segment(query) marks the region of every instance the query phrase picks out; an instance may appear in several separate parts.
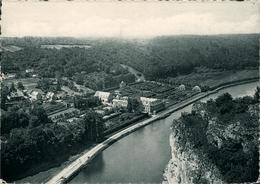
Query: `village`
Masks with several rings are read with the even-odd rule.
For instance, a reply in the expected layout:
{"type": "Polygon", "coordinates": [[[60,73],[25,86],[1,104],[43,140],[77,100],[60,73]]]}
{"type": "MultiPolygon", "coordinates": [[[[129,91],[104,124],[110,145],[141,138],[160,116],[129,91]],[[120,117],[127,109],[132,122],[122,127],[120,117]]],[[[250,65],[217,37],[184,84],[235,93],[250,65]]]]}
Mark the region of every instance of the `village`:
{"type": "Polygon", "coordinates": [[[104,122],[103,127],[99,130],[106,136],[131,124],[149,117],[152,116],[168,107],[177,103],[184,99],[201,92],[200,86],[190,87],[183,84],[179,85],[166,84],[158,82],[141,80],[137,77],[136,82],[128,84],[123,81],[115,88],[109,89],[105,89],[101,91],[95,91],[85,86],[77,84],[73,81],[65,77],[57,79],[58,78],[39,78],[36,72],[32,69],[26,69],[25,73],[27,74],[28,78],[18,78],[15,73],[5,74],[1,73],[1,81],[10,87],[10,92],[7,96],[5,104],[7,108],[20,104],[32,106],[35,104],[41,105],[47,114],[49,119],[58,124],[71,123],[82,120],[85,115],[87,110],[91,109],[101,116],[104,122]]]}

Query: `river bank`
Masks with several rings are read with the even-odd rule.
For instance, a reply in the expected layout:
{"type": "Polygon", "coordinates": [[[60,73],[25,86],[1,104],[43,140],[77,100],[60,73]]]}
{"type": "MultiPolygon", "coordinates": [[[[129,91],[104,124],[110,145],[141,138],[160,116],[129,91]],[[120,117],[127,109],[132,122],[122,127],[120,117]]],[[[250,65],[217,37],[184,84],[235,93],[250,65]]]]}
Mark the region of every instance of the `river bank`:
{"type": "Polygon", "coordinates": [[[164,111],[154,116],[149,119],[143,121],[121,131],[112,136],[103,142],[99,144],[86,153],[66,167],[59,173],[48,182],[49,183],[61,183],[67,181],[74,175],[82,168],[86,165],[99,153],[121,138],[140,128],[149,124],[159,119],[164,118],[171,114],[171,113],[180,109],[211,94],[213,94],[222,89],[232,86],[256,81],[256,79],[252,79],[254,80],[242,81],[244,82],[235,83],[223,86],[211,91],[205,93],[201,93],[176,105],[172,106],[171,108],[164,111]]]}

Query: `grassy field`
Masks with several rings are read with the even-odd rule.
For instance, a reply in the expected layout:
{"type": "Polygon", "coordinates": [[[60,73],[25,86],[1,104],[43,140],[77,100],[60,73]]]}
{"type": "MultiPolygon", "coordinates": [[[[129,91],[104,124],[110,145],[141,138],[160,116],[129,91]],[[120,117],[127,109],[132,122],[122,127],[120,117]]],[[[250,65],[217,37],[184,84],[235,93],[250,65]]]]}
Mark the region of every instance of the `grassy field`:
{"type": "Polygon", "coordinates": [[[14,83],[16,86],[18,82],[22,82],[25,88],[28,89],[33,89],[37,86],[37,82],[40,80],[37,78],[22,78],[20,79],[8,79],[4,80],[4,83],[8,85],[11,85],[11,83],[14,83]]]}

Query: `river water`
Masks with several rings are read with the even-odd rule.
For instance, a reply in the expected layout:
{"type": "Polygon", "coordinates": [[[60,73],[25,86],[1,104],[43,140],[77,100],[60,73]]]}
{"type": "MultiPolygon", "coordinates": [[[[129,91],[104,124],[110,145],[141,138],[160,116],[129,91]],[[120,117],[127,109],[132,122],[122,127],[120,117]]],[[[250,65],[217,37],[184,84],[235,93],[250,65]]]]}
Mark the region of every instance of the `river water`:
{"type": "MultiPolygon", "coordinates": [[[[162,174],[170,158],[169,134],[171,132],[170,128],[173,119],[180,117],[182,112],[190,112],[191,109],[191,105],[175,112],[165,119],[159,120],[138,130],[118,141],[109,147],[100,154],[86,167],[76,176],[69,183],[160,183],[162,180],[162,174]]],[[[205,101],[211,98],[215,98],[221,94],[228,92],[234,97],[238,97],[248,95],[253,95],[258,82],[245,84],[224,89],[215,94],[201,100],[201,101],[205,101]]]]}

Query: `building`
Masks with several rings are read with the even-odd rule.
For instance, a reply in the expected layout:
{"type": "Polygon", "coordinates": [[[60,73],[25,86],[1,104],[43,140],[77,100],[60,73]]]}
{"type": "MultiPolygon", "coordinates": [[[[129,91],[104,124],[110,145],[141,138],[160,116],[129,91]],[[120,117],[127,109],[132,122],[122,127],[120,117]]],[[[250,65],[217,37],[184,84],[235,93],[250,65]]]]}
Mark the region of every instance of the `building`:
{"type": "Polygon", "coordinates": [[[112,106],[116,108],[116,107],[119,108],[127,108],[128,104],[128,97],[121,97],[121,99],[118,95],[117,98],[113,99],[112,102],[112,106]]]}
{"type": "Polygon", "coordinates": [[[36,90],[37,89],[29,91],[29,93],[28,94],[32,101],[37,100],[41,100],[43,98],[44,94],[41,90],[38,89],[36,90]]]}
{"type": "Polygon", "coordinates": [[[103,104],[110,103],[112,100],[112,94],[110,92],[96,91],[97,92],[93,95],[99,98],[103,104]]]}
{"type": "Polygon", "coordinates": [[[114,95],[116,95],[120,96],[121,95],[121,91],[119,90],[115,90],[114,93],[114,95]]]}
{"type": "Polygon", "coordinates": [[[7,99],[11,101],[17,101],[24,100],[25,97],[22,91],[18,90],[15,92],[11,92],[10,95],[7,96],[7,99]]]}
{"type": "Polygon", "coordinates": [[[54,122],[59,122],[57,121],[65,119],[67,120],[78,116],[80,112],[78,109],[74,108],[69,108],[62,110],[51,114],[47,116],[54,122]]]}
{"type": "Polygon", "coordinates": [[[9,73],[5,75],[5,79],[14,79],[16,76],[16,74],[14,73],[9,73]]]}
{"type": "Polygon", "coordinates": [[[7,101],[5,103],[6,107],[10,107],[14,105],[24,104],[28,102],[27,99],[29,98],[25,96],[22,91],[18,90],[15,92],[11,92],[7,97],[7,101]]]}
{"type": "Polygon", "coordinates": [[[198,86],[196,86],[192,88],[192,91],[199,93],[201,92],[201,88],[198,86]]]}
{"type": "Polygon", "coordinates": [[[46,100],[48,101],[52,101],[58,98],[56,96],[53,92],[48,92],[46,95],[46,100]]]}
{"type": "Polygon", "coordinates": [[[25,72],[28,73],[33,73],[34,71],[34,69],[26,69],[25,72]]]}
{"type": "Polygon", "coordinates": [[[103,116],[105,115],[105,110],[102,110],[98,109],[96,110],[95,111],[95,112],[103,116]]]}
{"type": "Polygon", "coordinates": [[[2,81],[6,78],[5,74],[0,71],[0,81],[2,81]]]}
{"type": "Polygon", "coordinates": [[[186,89],[184,84],[181,84],[177,89],[180,91],[185,91],[185,89],[186,89]]]}
{"type": "Polygon", "coordinates": [[[164,109],[165,109],[165,105],[163,101],[155,98],[140,97],[140,99],[144,107],[144,112],[150,114],[154,114],[164,109]]]}
{"type": "Polygon", "coordinates": [[[120,88],[122,88],[126,87],[126,83],[123,81],[121,81],[120,86],[120,88]]]}

